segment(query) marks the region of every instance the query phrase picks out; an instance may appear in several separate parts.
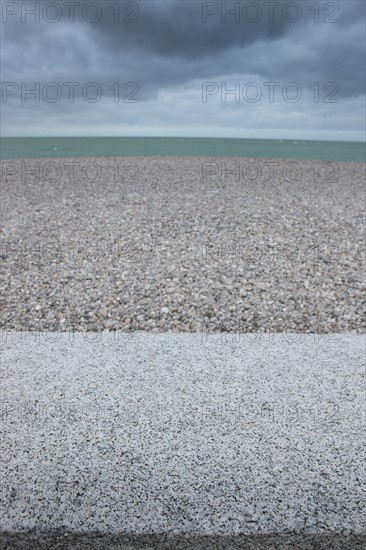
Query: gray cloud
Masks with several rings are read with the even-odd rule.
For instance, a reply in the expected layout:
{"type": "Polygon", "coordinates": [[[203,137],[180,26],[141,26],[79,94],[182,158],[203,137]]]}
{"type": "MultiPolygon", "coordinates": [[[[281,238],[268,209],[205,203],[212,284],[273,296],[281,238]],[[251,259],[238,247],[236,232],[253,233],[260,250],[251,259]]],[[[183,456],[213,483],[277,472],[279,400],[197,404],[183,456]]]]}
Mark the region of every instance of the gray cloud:
{"type": "MultiPolygon", "coordinates": [[[[280,115],[283,131],[296,131],[296,120],[315,134],[328,127],[335,131],[356,134],[362,132],[362,97],[364,93],[365,5],[362,1],[319,2],[319,22],[314,21],[315,13],[308,7],[316,4],[308,2],[272,2],[274,18],[270,21],[268,1],[257,1],[260,16],[257,22],[248,22],[242,14],[255,17],[254,2],[226,2],[227,9],[239,6],[238,21],[231,14],[224,20],[225,2],[145,0],[135,3],[140,9],[135,13],[134,3],[120,2],[120,22],[113,21],[116,14],[111,8],[116,2],[99,2],[103,14],[98,22],[91,23],[82,18],[82,10],[89,3],[84,1],[75,6],[75,21],[71,23],[63,1],[58,2],[62,11],[62,19],[54,24],[41,19],[39,23],[32,22],[30,17],[22,24],[19,11],[2,24],[2,82],[26,83],[29,89],[38,81],[41,86],[50,82],[57,82],[62,88],[61,100],[52,104],[41,98],[36,104],[29,95],[23,104],[19,93],[2,103],[3,119],[3,135],[16,131],[31,135],[32,130],[45,135],[50,133],[46,120],[51,120],[55,129],[63,132],[69,123],[71,135],[77,123],[78,131],[90,126],[85,117],[92,116],[97,128],[113,128],[117,123],[124,128],[138,127],[160,135],[171,124],[177,136],[190,120],[193,136],[198,131],[194,122],[199,121],[200,130],[213,128],[207,114],[230,124],[234,135],[239,130],[238,115],[250,109],[252,128],[265,131],[280,115]],[[255,81],[267,93],[264,83],[269,81],[280,82],[279,91],[287,82],[296,82],[302,88],[302,97],[299,103],[284,102],[280,91],[272,104],[263,97],[258,103],[247,105],[240,96],[239,105],[232,101],[221,103],[219,94],[209,98],[207,105],[202,103],[202,83],[206,81],[225,83],[230,89],[239,81],[241,88],[246,82],[255,81]],[[309,89],[314,82],[320,83],[320,104],[332,89],[322,89],[327,82],[333,82],[339,87],[336,104],[320,105],[314,102],[314,92],[309,89]],[[102,100],[89,104],[81,95],[82,85],[89,82],[98,82],[103,92],[102,100]],[[123,84],[137,82],[139,105],[122,102],[129,90],[123,90],[123,84]],[[64,82],[79,82],[74,103],[70,104],[64,82]],[[116,82],[121,83],[121,101],[114,103],[112,85],[116,82]],[[302,12],[299,21],[291,23],[283,16],[296,17],[296,6],[302,12]],[[204,19],[205,8],[216,12],[204,19]],[[139,22],[122,22],[134,18],[139,22]],[[331,121],[324,122],[324,117],[332,117],[331,121]],[[323,22],[327,18],[338,22],[323,22]],[[354,108],[358,114],[354,120],[354,108]]],[[[93,8],[89,8],[89,16],[94,17],[93,8]]],[[[247,130],[242,125],[244,138],[247,130]]]]}

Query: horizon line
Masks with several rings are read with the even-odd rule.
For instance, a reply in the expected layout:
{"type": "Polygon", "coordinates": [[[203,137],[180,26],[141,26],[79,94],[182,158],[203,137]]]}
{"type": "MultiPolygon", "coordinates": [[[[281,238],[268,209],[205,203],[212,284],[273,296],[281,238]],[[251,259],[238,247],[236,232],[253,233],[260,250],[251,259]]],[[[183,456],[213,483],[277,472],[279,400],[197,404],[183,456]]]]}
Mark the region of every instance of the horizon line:
{"type": "Polygon", "coordinates": [[[105,135],[97,136],[87,136],[83,135],[73,136],[46,136],[0,136],[0,140],[5,139],[82,139],[100,139],[104,138],[111,139],[185,139],[225,140],[240,140],[263,141],[287,141],[291,142],[295,141],[308,142],[318,142],[341,143],[353,143],[366,144],[366,137],[364,141],[328,139],[324,139],[318,138],[319,139],[285,138],[261,138],[239,137],[216,137],[194,136],[129,136],[125,135],[117,136],[109,136],[105,135]]]}

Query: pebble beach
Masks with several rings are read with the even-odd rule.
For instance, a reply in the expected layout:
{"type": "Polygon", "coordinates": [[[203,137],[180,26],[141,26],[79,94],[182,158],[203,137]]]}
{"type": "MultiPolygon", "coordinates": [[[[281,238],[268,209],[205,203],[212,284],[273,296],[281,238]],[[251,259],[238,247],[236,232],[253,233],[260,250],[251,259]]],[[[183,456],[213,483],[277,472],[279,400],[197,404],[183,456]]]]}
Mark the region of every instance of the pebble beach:
{"type": "Polygon", "coordinates": [[[366,327],[363,317],[365,303],[364,252],[365,164],[232,158],[168,157],[58,158],[2,161],[1,264],[1,327],[6,330],[76,331],[223,332],[343,332],[364,333],[366,327]]]}

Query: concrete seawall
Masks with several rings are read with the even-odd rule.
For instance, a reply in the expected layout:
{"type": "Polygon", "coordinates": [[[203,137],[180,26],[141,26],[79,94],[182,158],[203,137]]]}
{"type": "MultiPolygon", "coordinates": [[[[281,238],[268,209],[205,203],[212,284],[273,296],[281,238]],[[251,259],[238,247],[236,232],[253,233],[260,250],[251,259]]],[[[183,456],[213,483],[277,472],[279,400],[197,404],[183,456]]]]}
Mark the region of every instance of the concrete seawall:
{"type": "Polygon", "coordinates": [[[40,333],[3,333],[1,399],[2,408],[1,511],[1,541],[4,548],[318,548],[366,548],[365,472],[364,467],[365,420],[364,337],[359,335],[266,334],[228,335],[119,333],[40,333]]]}

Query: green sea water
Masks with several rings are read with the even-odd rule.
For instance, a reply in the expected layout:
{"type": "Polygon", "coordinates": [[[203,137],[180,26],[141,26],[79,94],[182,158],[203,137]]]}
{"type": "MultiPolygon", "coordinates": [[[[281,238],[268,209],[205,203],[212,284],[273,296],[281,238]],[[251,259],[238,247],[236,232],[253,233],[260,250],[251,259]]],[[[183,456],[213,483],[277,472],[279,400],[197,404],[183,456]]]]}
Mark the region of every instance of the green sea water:
{"type": "Polygon", "coordinates": [[[90,156],[96,157],[133,156],[208,156],[217,157],[221,156],[251,158],[275,158],[305,160],[313,160],[347,162],[366,162],[365,143],[356,142],[286,140],[200,138],[199,138],[123,137],[51,137],[46,138],[0,138],[0,159],[29,158],[48,158],[90,156]]]}

